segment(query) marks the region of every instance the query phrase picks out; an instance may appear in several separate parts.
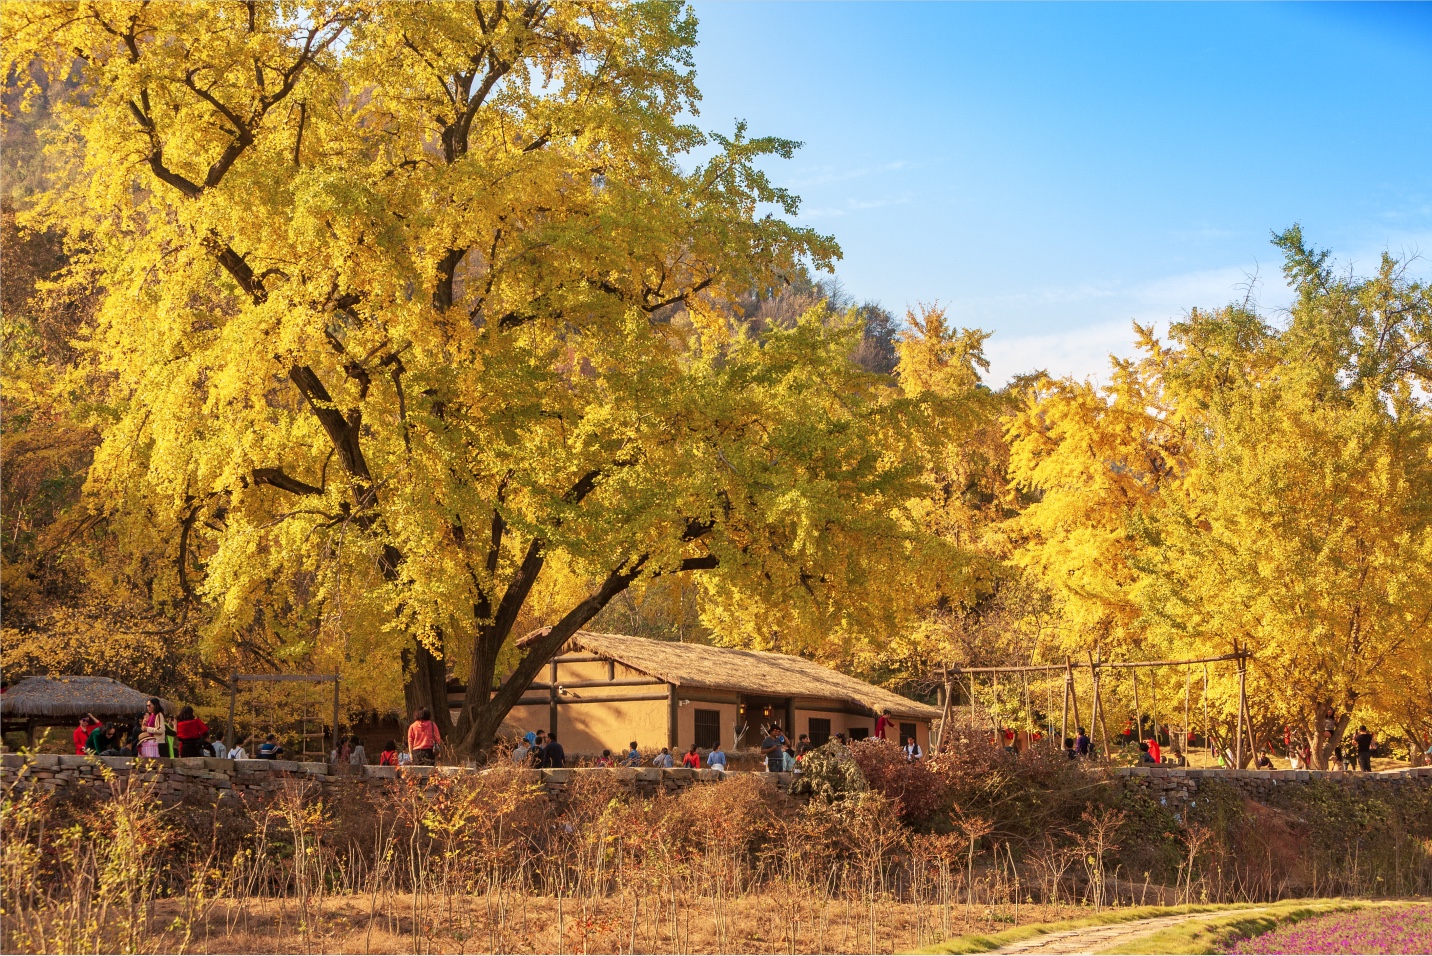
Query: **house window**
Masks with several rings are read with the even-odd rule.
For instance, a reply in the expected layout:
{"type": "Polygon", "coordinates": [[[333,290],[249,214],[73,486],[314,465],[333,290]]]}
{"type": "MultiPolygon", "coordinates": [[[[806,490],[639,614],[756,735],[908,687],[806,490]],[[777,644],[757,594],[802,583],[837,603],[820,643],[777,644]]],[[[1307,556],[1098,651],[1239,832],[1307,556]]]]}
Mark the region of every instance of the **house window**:
{"type": "Polygon", "coordinates": [[[695,743],[697,747],[709,749],[719,747],[721,736],[720,730],[721,712],[717,710],[698,709],[694,711],[695,727],[695,743]]]}
{"type": "Polygon", "coordinates": [[[907,739],[913,738],[918,740],[916,723],[910,723],[902,722],[900,725],[900,739],[898,742],[901,746],[905,745],[907,739]]]}
{"type": "Polygon", "coordinates": [[[866,739],[870,732],[869,728],[863,727],[854,727],[849,729],[849,736],[852,741],[866,739]]]}
{"type": "Polygon", "coordinates": [[[808,734],[812,746],[821,746],[829,741],[831,734],[831,719],[810,718],[808,722],[808,734]]]}

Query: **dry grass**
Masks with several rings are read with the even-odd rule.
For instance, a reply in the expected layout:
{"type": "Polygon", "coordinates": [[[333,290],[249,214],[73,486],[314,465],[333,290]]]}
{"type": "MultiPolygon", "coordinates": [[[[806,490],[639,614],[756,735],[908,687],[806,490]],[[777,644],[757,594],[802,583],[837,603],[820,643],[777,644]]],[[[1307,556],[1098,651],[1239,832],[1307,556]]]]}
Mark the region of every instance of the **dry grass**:
{"type": "MultiPolygon", "coordinates": [[[[1013,926],[1013,906],[979,907],[967,923],[961,906],[942,913],[938,906],[890,901],[822,900],[775,891],[720,902],[698,897],[641,897],[633,893],[593,899],[559,899],[525,894],[486,894],[449,900],[415,900],[411,894],[386,895],[378,902],[354,896],[327,898],[319,912],[312,912],[306,933],[297,928],[301,915],[294,901],[220,902],[190,934],[189,950],[207,953],[367,953],[398,952],[453,953],[892,953],[926,947],[953,934],[996,932],[1013,926]],[[415,908],[423,914],[415,923],[415,908]]],[[[1088,911],[1074,906],[1023,905],[1019,918],[1039,922],[1067,919],[1088,911]]]]}

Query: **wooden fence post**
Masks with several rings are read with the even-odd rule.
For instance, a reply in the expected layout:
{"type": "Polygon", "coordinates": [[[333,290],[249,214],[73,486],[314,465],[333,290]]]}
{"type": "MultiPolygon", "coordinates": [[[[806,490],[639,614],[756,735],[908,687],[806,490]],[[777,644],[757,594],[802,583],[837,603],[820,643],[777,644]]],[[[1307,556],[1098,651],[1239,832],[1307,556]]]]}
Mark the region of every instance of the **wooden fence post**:
{"type": "Polygon", "coordinates": [[[225,738],[225,751],[233,749],[235,742],[235,731],[234,726],[236,715],[237,671],[231,671],[231,678],[229,683],[230,699],[228,713],[228,723],[225,738]]]}

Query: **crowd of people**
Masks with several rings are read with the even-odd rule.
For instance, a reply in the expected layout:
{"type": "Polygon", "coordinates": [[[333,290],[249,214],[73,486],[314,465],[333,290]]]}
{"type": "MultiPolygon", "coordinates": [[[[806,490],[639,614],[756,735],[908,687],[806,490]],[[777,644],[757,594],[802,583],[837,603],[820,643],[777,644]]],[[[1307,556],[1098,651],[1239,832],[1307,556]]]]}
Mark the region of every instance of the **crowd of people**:
{"type": "MultiPolygon", "coordinates": [[[[172,720],[159,699],[151,697],[138,717],[102,722],[88,714],[72,734],[76,755],[159,757],[214,757],[236,759],[281,759],[286,752],[275,733],[243,738],[231,748],[186,704],[172,720]]],[[[726,769],[730,758],[720,746],[702,749],[694,741],[686,751],[675,754],[666,746],[646,757],[634,740],[619,756],[604,748],[594,766],[726,769]]],[[[435,765],[442,745],[442,733],[427,708],[419,708],[408,726],[405,747],[390,738],[377,757],[379,766],[435,765]]],[[[797,772],[803,759],[815,747],[806,733],[792,740],[778,723],[764,727],[758,753],[766,771],[797,772]]],[[[542,769],[568,767],[569,759],[555,731],[531,730],[511,746],[508,756],[512,763],[542,769]]],[[[1341,744],[1333,748],[1329,769],[1371,771],[1371,758],[1378,750],[1374,735],[1362,724],[1346,752],[1341,744]]],[[[1170,752],[1164,753],[1157,727],[1152,735],[1137,741],[1136,757],[1142,764],[1188,766],[1182,735],[1169,730],[1170,752]]],[[[368,754],[359,736],[339,736],[329,756],[330,764],[360,767],[368,762],[368,754]]],[[[1291,770],[1313,767],[1311,746],[1290,729],[1285,731],[1284,748],[1291,770]]],[[[1063,739],[1063,751],[1070,760],[1089,759],[1096,755],[1087,729],[1080,725],[1075,736],[1063,739]]],[[[1275,769],[1273,747],[1265,742],[1253,759],[1257,769],[1275,769]]],[[[906,736],[901,745],[908,761],[921,761],[925,754],[914,737],[906,736]]],[[[893,724],[886,713],[879,716],[875,735],[885,740],[893,724]]],[[[1119,737],[1126,749],[1133,751],[1135,732],[1131,722],[1119,737]]],[[[1217,754],[1220,767],[1233,765],[1232,753],[1217,754]]],[[[843,747],[849,743],[844,733],[835,733],[830,740],[843,747]]]]}

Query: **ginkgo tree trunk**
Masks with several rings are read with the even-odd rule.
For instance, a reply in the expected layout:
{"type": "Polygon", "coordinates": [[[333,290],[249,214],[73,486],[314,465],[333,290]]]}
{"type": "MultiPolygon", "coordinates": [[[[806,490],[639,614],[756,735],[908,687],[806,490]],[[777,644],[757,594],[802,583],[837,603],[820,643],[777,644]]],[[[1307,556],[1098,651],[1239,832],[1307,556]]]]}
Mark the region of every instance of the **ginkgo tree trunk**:
{"type": "Polygon", "coordinates": [[[34,3],[4,8],[7,66],[47,88],[63,130],[52,146],[59,184],[25,213],[32,224],[64,224],[75,263],[67,281],[99,289],[100,305],[79,346],[107,389],[94,400],[103,438],[88,479],[87,502],[129,549],[172,555],[174,575],[147,582],[157,600],[204,610],[210,653],[223,654],[246,629],[287,630],[295,660],[330,632],[341,637],[352,681],[404,682],[408,707],[428,706],[461,753],[480,753],[546,661],[619,592],[655,575],[709,573],[729,600],[872,637],[922,598],[913,553],[939,557],[908,510],[923,488],[920,431],[942,412],[927,400],[894,392],[847,361],[857,330],[821,313],[753,340],[731,321],[735,295],[776,286],[805,265],[826,266],[838,253],[832,241],[788,222],[797,200],[769,182],[759,162],[795,149],[784,139],[706,136],[686,122],[698,103],[691,58],[697,23],[680,3],[34,3]],[[515,652],[515,627],[555,561],[569,580],[590,581],[515,652]],[[455,726],[449,724],[444,680],[454,660],[466,660],[467,696],[455,726]]]}

